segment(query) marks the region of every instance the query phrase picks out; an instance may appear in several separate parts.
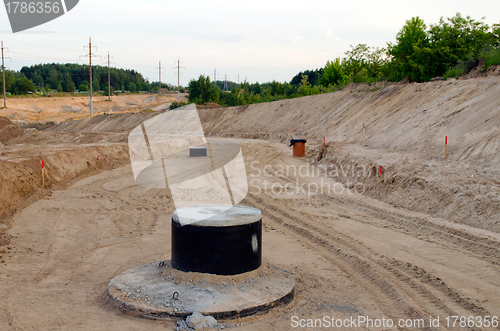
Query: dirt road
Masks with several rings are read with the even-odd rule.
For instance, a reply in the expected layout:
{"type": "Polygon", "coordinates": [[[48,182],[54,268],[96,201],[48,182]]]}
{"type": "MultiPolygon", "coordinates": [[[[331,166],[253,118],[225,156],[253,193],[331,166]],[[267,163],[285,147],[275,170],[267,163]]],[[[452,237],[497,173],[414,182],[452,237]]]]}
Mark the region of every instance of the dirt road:
{"type": "MultiPolygon", "coordinates": [[[[429,317],[440,318],[440,327],[428,329],[446,329],[445,318],[452,315],[473,316],[500,316],[500,235],[496,232],[452,223],[447,220],[393,206],[347,189],[326,175],[324,171],[312,166],[307,167],[306,159],[293,159],[287,145],[269,141],[233,139],[242,146],[249,183],[249,194],[242,204],[259,208],[263,213],[263,256],[272,263],[292,271],[296,277],[297,296],[293,303],[268,314],[235,321],[221,321],[228,324],[244,323],[238,330],[292,330],[292,319],[321,319],[325,316],[344,319],[363,315],[374,319],[411,320],[425,320],[427,328],[429,317]]],[[[174,207],[168,192],[164,190],[144,189],[135,184],[130,166],[126,166],[83,179],[30,205],[14,217],[9,233],[13,237],[8,249],[0,254],[9,258],[0,268],[0,330],[157,330],[172,329],[174,321],[154,321],[130,317],[111,307],[107,298],[107,283],[117,274],[132,267],[170,258],[170,220],[174,207]]],[[[361,324],[357,329],[378,329],[361,324]]],[[[380,329],[398,329],[397,325],[380,329]]]]}

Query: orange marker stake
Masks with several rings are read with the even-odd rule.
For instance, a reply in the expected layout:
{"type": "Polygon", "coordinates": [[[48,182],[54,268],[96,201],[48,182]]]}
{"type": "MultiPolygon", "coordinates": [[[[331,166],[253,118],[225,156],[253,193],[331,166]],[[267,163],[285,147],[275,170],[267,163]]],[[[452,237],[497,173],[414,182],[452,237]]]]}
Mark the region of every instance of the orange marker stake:
{"type": "Polygon", "coordinates": [[[380,182],[381,184],[382,182],[382,166],[379,167],[380,182]]]}
{"type": "Polygon", "coordinates": [[[42,180],[42,187],[44,187],[44,162],[42,159],[41,164],[42,180]]]}
{"type": "Polygon", "coordinates": [[[445,136],[445,159],[447,159],[447,143],[448,145],[447,140],[447,136],[445,136]]]}
{"type": "Polygon", "coordinates": [[[324,143],[324,148],[326,148],[326,139],[327,138],[323,137],[324,143]]]}

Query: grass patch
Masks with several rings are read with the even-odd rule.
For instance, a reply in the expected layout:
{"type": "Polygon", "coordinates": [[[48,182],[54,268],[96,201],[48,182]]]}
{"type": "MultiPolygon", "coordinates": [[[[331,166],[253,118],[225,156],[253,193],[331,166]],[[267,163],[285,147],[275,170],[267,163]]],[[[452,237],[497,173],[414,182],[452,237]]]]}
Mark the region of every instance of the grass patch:
{"type": "Polygon", "coordinates": [[[456,78],[460,76],[464,73],[464,68],[455,67],[447,70],[443,76],[443,77],[445,80],[449,78],[456,78]]]}
{"type": "Polygon", "coordinates": [[[495,48],[497,49],[489,49],[482,52],[481,53],[479,57],[484,61],[484,66],[485,64],[484,70],[487,70],[490,66],[499,65],[500,63],[500,48],[495,48]]]}
{"type": "Polygon", "coordinates": [[[445,80],[449,78],[456,78],[464,74],[468,73],[477,65],[476,61],[472,60],[470,61],[459,61],[454,67],[450,68],[444,73],[443,77],[445,80]]]}
{"type": "Polygon", "coordinates": [[[170,110],[182,107],[188,105],[188,102],[187,101],[183,101],[177,102],[178,101],[173,101],[168,109],[170,110]]]}

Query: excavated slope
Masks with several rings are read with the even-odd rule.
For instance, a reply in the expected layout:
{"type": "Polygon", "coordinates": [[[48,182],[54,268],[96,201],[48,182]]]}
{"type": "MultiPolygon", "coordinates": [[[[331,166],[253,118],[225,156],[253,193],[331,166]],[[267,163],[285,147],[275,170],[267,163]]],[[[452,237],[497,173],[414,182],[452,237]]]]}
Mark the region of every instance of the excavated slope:
{"type": "Polygon", "coordinates": [[[203,125],[208,132],[250,137],[269,133],[270,137],[285,137],[288,129],[291,134],[321,141],[325,136],[327,142],[362,143],[362,124],[366,125],[366,144],[369,149],[383,149],[395,151],[415,151],[428,156],[442,155],[445,137],[448,136],[450,157],[455,160],[464,160],[475,163],[479,162],[492,170],[499,170],[500,153],[498,153],[500,146],[500,77],[486,77],[466,80],[454,80],[407,84],[396,84],[383,87],[381,83],[356,85],[350,84],[339,92],[237,107],[199,110],[203,125]]]}

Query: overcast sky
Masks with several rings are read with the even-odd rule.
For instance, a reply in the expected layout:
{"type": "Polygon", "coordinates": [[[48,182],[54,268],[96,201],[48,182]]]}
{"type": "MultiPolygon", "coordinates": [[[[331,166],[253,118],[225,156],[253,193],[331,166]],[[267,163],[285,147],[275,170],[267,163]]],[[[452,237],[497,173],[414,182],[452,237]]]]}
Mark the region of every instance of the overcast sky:
{"type": "Polygon", "coordinates": [[[408,1],[403,0],[375,1],[362,0],[354,1],[274,1],[270,0],[234,1],[181,1],[159,0],[136,1],[132,0],[80,0],[79,4],[65,15],[33,29],[13,34],[5,10],[0,10],[0,37],[8,51],[4,54],[13,60],[6,60],[6,68],[18,71],[22,66],[43,63],[88,63],[88,59],[79,57],[88,53],[82,47],[88,44],[89,36],[97,49],[95,53],[103,57],[92,60],[96,64],[104,64],[109,50],[113,66],[137,70],[151,81],[158,81],[158,61],[162,62],[162,81],[177,85],[177,57],[181,62],[181,85],[187,85],[190,79],[196,78],[201,74],[209,75],[213,81],[214,68],[217,70],[217,79],[222,79],[226,74],[228,80],[237,81],[246,79],[250,82],[289,81],[299,71],[323,67],[326,61],[342,55],[352,45],[365,42],[370,46],[385,47],[387,42],[393,42],[397,33],[409,18],[420,15],[427,25],[438,22],[441,16],[452,17],[457,12],[478,20],[484,17],[487,24],[500,23],[500,0],[430,0],[408,1]]]}

